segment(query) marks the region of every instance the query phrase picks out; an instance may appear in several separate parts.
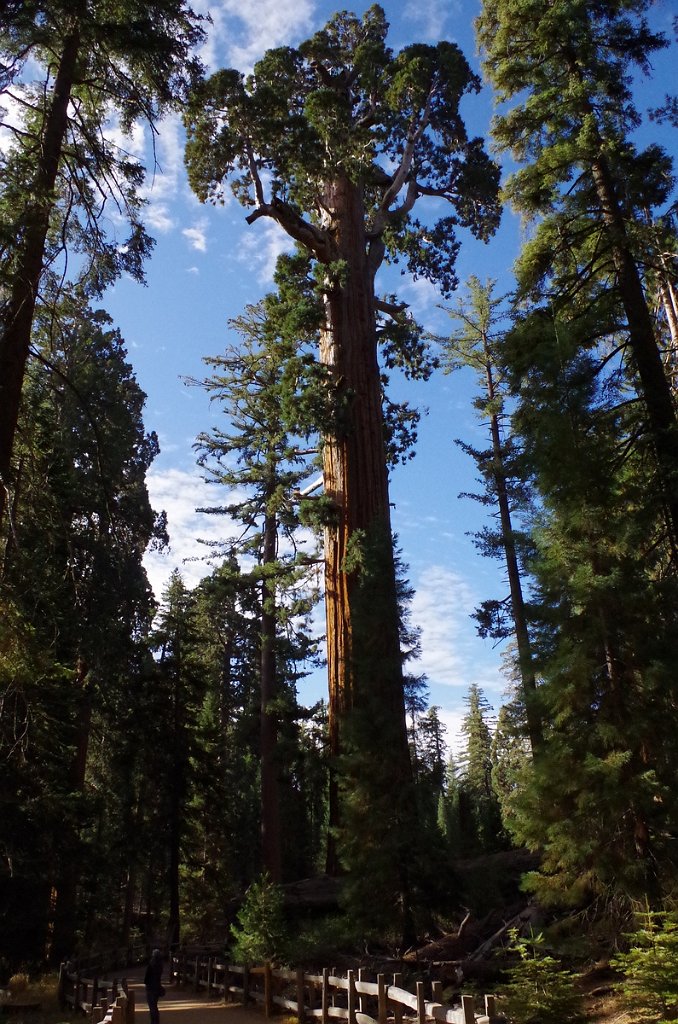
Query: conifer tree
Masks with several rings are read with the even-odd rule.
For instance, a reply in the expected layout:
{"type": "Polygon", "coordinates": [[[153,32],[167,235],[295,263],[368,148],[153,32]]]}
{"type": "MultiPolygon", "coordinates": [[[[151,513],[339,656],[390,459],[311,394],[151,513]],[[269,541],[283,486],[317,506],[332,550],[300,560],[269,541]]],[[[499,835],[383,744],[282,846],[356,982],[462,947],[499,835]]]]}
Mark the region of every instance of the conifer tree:
{"type": "Polygon", "coordinates": [[[206,361],[217,372],[201,383],[226,416],[226,424],[198,436],[199,464],[208,470],[208,480],[239,490],[237,502],[212,507],[209,511],[229,514],[239,526],[242,538],[231,546],[254,558],[259,566],[251,575],[260,588],[259,611],[261,634],[260,658],[262,843],[263,867],[275,883],[282,878],[281,824],[279,819],[281,762],[278,740],[285,689],[286,659],[299,660],[312,651],[302,623],[317,598],[312,582],[317,560],[312,549],[305,553],[297,510],[297,495],[314,466],[308,454],[304,455],[299,422],[293,423],[294,394],[303,390],[302,363],[295,350],[278,337],[262,303],[232,323],[243,339],[241,345],[206,361]],[[286,633],[292,642],[284,642],[286,633]]]}
{"type": "Polygon", "coordinates": [[[503,844],[501,818],[498,801],[492,785],[492,737],[486,717],[490,707],[478,686],[472,683],[466,699],[468,709],[462,724],[462,732],[465,737],[465,747],[459,758],[459,775],[460,791],[465,795],[471,809],[470,820],[466,823],[462,818],[461,827],[470,826],[473,835],[465,837],[466,842],[478,851],[487,852],[500,848],[503,844]]]}
{"type": "MultiPolygon", "coordinates": [[[[500,308],[502,300],[493,297],[494,282],[482,284],[477,277],[468,280],[468,299],[447,310],[457,326],[446,340],[441,338],[444,369],[448,372],[464,366],[474,370],[481,392],[473,403],[479,414],[488,423],[491,445],[490,450],[478,450],[462,443],[463,448],[474,457],[486,486],[486,493],[479,498],[484,505],[496,505],[499,519],[499,531],[484,529],[478,534],[479,546],[484,553],[496,554],[499,548],[505,560],[509,585],[510,615],[516,642],[523,700],[526,713],[526,729],[534,754],[544,739],[532,655],[526,603],[524,598],[519,557],[519,538],[513,526],[513,511],[521,489],[512,464],[515,460],[511,439],[504,434],[506,385],[495,351],[498,339],[498,325],[502,319],[500,308]]],[[[497,632],[493,612],[496,602],[487,602],[477,614],[483,633],[497,632]]]]}
{"type": "MultiPolygon", "coordinates": [[[[155,850],[165,855],[166,887],[169,898],[167,932],[172,946],[180,942],[181,911],[180,871],[189,829],[190,798],[198,746],[197,739],[198,711],[204,697],[205,681],[198,644],[195,616],[195,598],[186,586],[179,572],[175,569],[162,596],[162,604],[153,632],[153,645],[157,654],[157,668],[155,674],[155,701],[144,708],[150,744],[155,750],[153,765],[156,782],[155,794],[148,793],[153,829],[156,833],[155,850]]],[[[150,884],[160,892],[164,872],[157,870],[161,865],[151,863],[150,884]]]]}
{"type": "MultiPolygon", "coordinates": [[[[79,292],[62,301],[57,317],[37,318],[36,355],[26,376],[10,530],[5,546],[1,596],[10,632],[25,647],[19,666],[37,658],[34,681],[29,686],[20,667],[3,680],[2,715],[10,712],[23,738],[8,757],[17,764],[9,771],[20,794],[29,777],[35,787],[34,806],[38,816],[43,785],[51,807],[63,802],[52,823],[44,808],[45,843],[35,844],[28,824],[24,836],[32,849],[30,857],[52,889],[51,954],[56,958],[72,952],[76,929],[83,926],[84,910],[77,896],[78,884],[91,875],[99,852],[96,840],[98,805],[92,794],[94,738],[106,732],[112,742],[129,710],[153,610],[152,595],[141,559],[148,544],[164,542],[164,518],[153,513],[144,478],[158,450],[156,437],[145,432],[142,417],[145,398],[127,362],[123,341],[105,312],[92,310],[79,292]],[[50,720],[54,723],[53,735],[37,735],[50,720]]],[[[23,885],[21,842],[14,852],[17,886],[23,885]]]]}
{"type": "Polygon", "coordinates": [[[137,119],[149,123],[152,132],[161,114],[177,105],[201,67],[190,51],[202,38],[200,20],[182,0],[159,0],[151,4],[88,2],[81,0],[30,0],[18,9],[4,7],[0,19],[3,73],[0,84],[5,99],[16,104],[21,113],[18,124],[6,124],[12,143],[1,152],[2,186],[0,193],[0,286],[4,298],[0,326],[0,525],[12,484],[12,453],[35,310],[47,268],[57,266],[64,246],[92,258],[85,271],[92,294],[98,294],[122,271],[141,279],[143,259],[151,245],[140,221],[142,166],[107,138],[106,127],[115,115],[123,132],[130,132],[137,119]],[[110,205],[131,224],[127,241],[106,237],[102,212],[110,205]],[[36,80],[25,81],[31,72],[36,80]]]}
{"type": "Polygon", "coordinates": [[[228,556],[194,589],[196,630],[205,682],[205,697],[197,716],[197,736],[200,754],[196,767],[196,783],[191,796],[193,826],[187,838],[188,850],[184,870],[184,914],[198,924],[221,919],[226,900],[242,893],[261,870],[260,697],[259,681],[261,665],[260,605],[251,576],[233,554],[228,556]]]}
{"type": "Polygon", "coordinates": [[[506,184],[506,195],[523,216],[540,222],[522,254],[518,269],[521,292],[544,301],[546,311],[555,307],[560,318],[572,304],[583,318],[594,305],[599,330],[602,310],[607,311],[610,335],[617,326],[625,325],[633,377],[646,409],[648,432],[653,444],[669,553],[675,561],[678,535],[678,432],[674,399],[663,367],[659,341],[645,292],[643,265],[652,261],[642,220],[669,200],[672,180],[671,161],[658,145],[638,153],[630,136],[641,121],[633,102],[633,74],[649,72],[651,55],[667,44],[664,36],[651,30],[645,17],[650,0],[618,0],[602,4],[587,4],[574,0],[547,0],[527,4],[520,0],[485,0],[476,26],[486,73],[501,102],[514,100],[513,107],[495,119],[492,132],[498,145],[523,165],[506,184]]]}
{"type": "Polygon", "coordinates": [[[675,827],[676,803],[670,791],[674,763],[671,711],[674,695],[671,666],[675,658],[675,577],[666,571],[662,524],[657,524],[651,462],[634,443],[640,428],[637,402],[628,401],[629,388],[622,364],[587,353],[571,323],[548,324],[538,315],[528,318],[508,336],[509,356],[520,400],[513,419],[538,497],[532,529],[534,553],[529,566],[536,584],[534,651],[548,727],[542,756],[522,778],[526,785],[511,798],[513,832],[520,841],[542,852],[542,870],[535,883],[543,899],[575,900],[596,893],[657,901],[676,873],[668,837],[675,827]]]}
{"type": "Polygon", "coordinates": [[[382,8],[374,4],[361,19],[345,12],[336,15],[323,30],[297,48],[269,50],[246,82],[236,70],[217,72],[195,93],[188,119],[187,161],[191,183],[200,198],[218,201],[229,178],[241,203],[250,208],[249,224],[269,216],[302,246],[313,266],[324,309],[319,356],[329,372],[334,424],[325,434],[323,449],[325,493],[334,506],[326,525],[326,586],[330,705],[330,740],[335,756],[346,747],[340,734],[355,709],[366,710],[373,699],[381,720],[380,737],[391,763],[393,794],[409,779],[395,582],[377,343],[377,310],[398,312],[397,305],[380,302],[375,293],[375,275],[387,253],[447,290],[455,284],[456,223],[486,238],[497,222],[497,173],[477,139],[469,140],[459,113],[459,100],[479,85],[456,45],[408,45],[395,57],[385,44],[387,26],[382,8]],[[450,214],[425,230],[412,213],[421,196],[434,196],[450,204],[450,214]]]}

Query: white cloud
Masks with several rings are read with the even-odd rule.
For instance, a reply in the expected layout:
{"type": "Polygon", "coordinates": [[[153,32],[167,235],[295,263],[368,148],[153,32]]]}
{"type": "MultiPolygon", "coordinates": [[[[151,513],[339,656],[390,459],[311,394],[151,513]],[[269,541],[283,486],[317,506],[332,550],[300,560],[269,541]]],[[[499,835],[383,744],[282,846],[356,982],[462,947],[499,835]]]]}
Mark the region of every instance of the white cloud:
{"type": "Polygon", "coordinates": [[[226,63],[248,72],[267,49],[282,45],[291,45],[296,40],[308,35],[314,26],[315,0],[260,0],[256,3],[245,3],[241,0],[202,0],[194,6],[203,13],[209,12],[212,19],[207,45],[200,56],[212,70],[226,63]]]}
{"type": "Polygon", "coordinates": [[[123,132],[119,123],[119,116],[115,113],[105,130],[105,137],[120,151],[119,155],[125,154],[143,162],[146,152],[146,130],[144,124],[136,121],[129,132],[123,132]]]}
{"type": "Polygon", "coordinates": [[[175,222],[169,212],[169,208],[183,189],[187,187],[183,161],[184,145],[184,134],[180,119],[175,113],[164,118],[160,124],[155,142],[155,151],[147,157],[148,170],[146,181],[141,193],[148,203],[145,218],[152,230],[167,232],[175,226],[175,222]]]}
{"type": "Polygon", "coordinates": [[[243,236],[240,247],[239,259],[256,275],[259,282],[263,284],[268,284],[272,282],[277,259],[283,252],[290,251],[293,246],[292,240],[274,220],[257,221],[250,231],[243,236]]]}
{"type": "Polygon", "coordinates": [[[0,108],[0,153],[6,153],[12,148],[16,138],[14,130],[22,128],[24,123],[25,107],[20,101],[20,97],[26,92],[25,87],[19,83],[13,86],[15,95],[9,91],[4,92],[1,97],[0,108]]]}
{"type": "Polygon", "coordinates": [[[200,252],[207,252],[207,239],[206,235],[207,221],[203,218],[192,227],[188,228],[182,230],[182,234],[188,241],[191,248],[200,252]]]}
{"type": "Polygon", "coordinates": [[[170,538],[170,550],[162,552],[146,552],[144,562],[155,596],[159,599],[172,571],[176,568],[180,570],[187,586],[193,587],[212,570],[208,559],[210,554],[209,543],[226,541],[237,534],[238,528],[227,516],[197,513],[196,508],[218,506],[237,501],[239,496],[235,490],[228,491],[205,482],[197,468],[190,471],[176,468],[167,470],[152,468],[146,478],[152,506],[158,512],[163,510],[167,513],[170,538]]]}
{"type": "Polygon", "coordinates": [[[426,673],[431,685],[468,689],[470,683],[476,683],[484,690],[497,690],[502,681],[490,649],[486,662],[478,662],[478,646],[473,623],[470,617],[478,601],[469,582],[449,568],[434,565],[428,568],[415,583],[416,590],[411,605],[412,623],[421,630],[421,657],[413,666],[413,671],[426,673]]]}
{"type": "Polygon", "coordinates": [[[167,233],[175,227],[175,221],[171,215],[166,204],[155,202],[151,202],[147,208],[144,216],[147,226],[153,231],[163,233],[167,233]]]}
{"type": "Polygon", "coordinates": [[[403,13],[405,20],[412,22],[416,27],[416,35],[422,41],[435,42],[447,36],[445,26],[450,15],[460,15],[460,5],[457,0],[450,3],[450,0],[410,0],[405,5],[403,13]]]}

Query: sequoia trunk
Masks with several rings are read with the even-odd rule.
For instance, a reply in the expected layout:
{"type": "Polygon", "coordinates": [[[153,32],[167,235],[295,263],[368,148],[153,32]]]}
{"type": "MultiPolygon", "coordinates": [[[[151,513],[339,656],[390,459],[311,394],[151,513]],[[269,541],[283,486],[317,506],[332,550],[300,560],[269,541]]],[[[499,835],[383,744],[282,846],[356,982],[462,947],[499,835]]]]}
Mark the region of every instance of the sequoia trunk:
{"type": "MultiPolygon", "coordinates": [[[[387,469],[384,444],[380,374],[378,363],[373,278],[368,263],[365,233],[365,215],[360,188],[343,176],[327,186],[324,199],[337,256],[336,278],[326,284],[326,321],[321,340],[321,360],[331,371],[334,386],[335,426],[331,436],[324,437],[323,460],[325,493],[333,501],[334,517],[325,530],[325,569],[329,702],[330,750],[333,764],[344,750],[343,733],[348,714],[374,707],[379,718],[374,721],[375,743],[381,735],[388,744],[388,755],[396,779],[409,780],[410,770],[406,730],[395,571],[391,531],[387,469]]],[[[330,789],[330,826],[337,827],[339,819],[336,777],[330,789]]],[[[337,869],[335,848],[331,840],[327,868],[332,873],[337,869]]]]}

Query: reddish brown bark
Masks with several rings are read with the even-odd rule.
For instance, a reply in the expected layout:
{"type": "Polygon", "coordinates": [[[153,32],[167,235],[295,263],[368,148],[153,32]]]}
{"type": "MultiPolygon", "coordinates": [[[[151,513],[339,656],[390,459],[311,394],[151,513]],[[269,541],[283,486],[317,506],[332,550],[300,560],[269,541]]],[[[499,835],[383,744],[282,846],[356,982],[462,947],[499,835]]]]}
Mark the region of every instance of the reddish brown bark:
{"type": "MultiPolygon", "coordinates": [[[[330,750],[334,764],[343,750],[342,729],[346,714],[365,707],[368,686],[371,705],[378,707],[382,722],[375,722],[375,730],[383,726],[388,732],[394,777],[406,780],[410,773],[402,679],[395,572],[392,546],[387,468],[385,455],[380,377],[378,362],[373,277],[369,263],[361,188],[343,176],[328,185],[324,197],[337,260],[341,261],[343,276],[325,291],[326,325],[321,338],[320,358],[331,371],[334,383],[337,415],[336,430],[324,439],[323,460],[325,491],[334,504],[335,518],[325,531],[325,572],[329,697],[330,750]],[[378,580],[358,562],[367,549],[377,559],[378,580]]],[[[336,827],[340,821],[335,781],[330,792],[330,825],[336,827]]],[[[330,840],[327,866],[330,873],[337,870],[335,846],[330,840]]]]}

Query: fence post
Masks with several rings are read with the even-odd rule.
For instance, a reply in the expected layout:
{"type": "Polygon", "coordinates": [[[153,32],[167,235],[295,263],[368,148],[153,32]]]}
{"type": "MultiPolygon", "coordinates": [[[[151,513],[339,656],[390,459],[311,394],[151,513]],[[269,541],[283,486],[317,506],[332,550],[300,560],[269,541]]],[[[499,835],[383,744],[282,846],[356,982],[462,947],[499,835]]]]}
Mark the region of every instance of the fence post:
{"type": "Polygon", "coordinates": [[[108,1012],[109,1003],[107,999],[105,998],[101,1000],[100,1007],[101,1018],[98,1018],[102,1021],[104,1020],[108,1012]]]}
{"type": "Polygon", "coordinates": [[[418,1024],[425,1024],[426,1020],[425,995],[424,994],[424,983],[419,980],[416,984],[417,1014],[418,1024]]]}
{"type": "Polygon", "coordinates": [[[348,970],[347,974],[348,988],[348,1020],[349,1024],[356,1024],[356,1002],[355,973],[353,970],[348,970]]]}
{"type": "Polygon", "coordinates": [[[329,1018],[329,1000],[330,996],[329,989],[329,968],[323,968],[322,975],[321,1006],[321,1020],[322,1024],[328,1024],[329,1018]]]}
{"type": "Polygon", "coordinates": [[[57,994],[59,1007],[62,1011],[66,1009],[65,990],[65,985],[67,974],[67,966],[65,962],[61,962],[59,969],[58,984],[57,994]]]}
{"type": "Polygon", "coordinates": [[[126,1024],[134,1024],[135,1018],[136,1003],[134,990],[130,989],[127,994],[126,1015],[126,1024]]]}
{"type": "Polygon", "coordinates": [[[116,1007],[120,1008],[122,1012],[120,1019],[120,1024],[127,1024],[128,1012],[127,998],[125,994],[118,996],[116,1007]]]}
{"type": "Polygon", "coordinates": [[[485,996],[485,1010],[486,1016],[491,1019],[496,1016],[496,998],[494,994],[489,994],[485,996]]]}
{"type": "Polygon", "coordinates": [[[264,966],[264,995],[265,1013],[267,1018],[271,1017],[273,1013],[273,1009],[272,976],[271,965],[268,961],[264,966]]]}
{"type": "Polygon", "coordinates": [[[198,955],[196,955],[195,960],[194,988],[194,990],[197,994],[199,988],[200,960],[198,955]]]}
{"type": "Polygon", "coordinates": [[[432,1001],[438,1003],[442,1004],[443,1000],[442,997],[443,991],[442,982],[438,980],[432,982],[432,1001]]]}
{"type": "MultiPolygon", "coordinates": [[[[359,993],[357,999],[357,1008],[361,1013],[365,1012],[365,1007],[363,999],[362,994],[359,993]]],[[[365,971],[362,967],[358,969],[358,981],[365,981],[365,971]]]]}
{"type": "Polygon", "coordinates": [[[377,974],[378,998],[378,1024],[386,1024],[388,1011],[387,1006],[387,994],[384,974],[377,974]]]}
{"type": "Polygon", "coordinates": [[[113,1006],[112,1011],[111,1024],[125,1024],[125,1020],[123,1007],[117,1003],[113,1006]]]}
{"type": "Polygon", "coordinates": [[[298,1021],[302,1024],[305,1018],[305,1002],[304,979],[304,973],[303,968],[298,968],[296,972],[297,1011],[298,1021]]]}
{"type": "Polygon", "coordinates": [[[461,995],[461,1001],[465,1024],[474,1024],[475,1020],[474,1001],[473,996],[465,995],[461,995]]]}
{"type": "Polygon", "coordinates": [[[246,1007],[249,1000],[249,969],[246,964],[243,970],[243,1005],[246,1007]]]}
{"type": "Polygon", "coordinates": [[[209,999],[211,995],[211,990],[213,983],[213,958],[208,956],[207,965],[207,998],[209,999]]]}
{"type": "MultiPolygon", "coordinates": [[[[393,1004],[394,1020],[395,1024],[402,1024],[403,1014],[403,1005],[395,1000],[393,1004]]],[[[394,987],[398,988],[402,987],[402,974],[398,973],[393,975],[393,983],[394,987]]]]}

